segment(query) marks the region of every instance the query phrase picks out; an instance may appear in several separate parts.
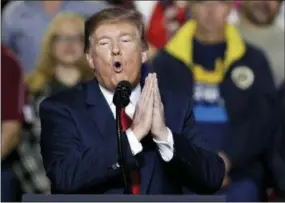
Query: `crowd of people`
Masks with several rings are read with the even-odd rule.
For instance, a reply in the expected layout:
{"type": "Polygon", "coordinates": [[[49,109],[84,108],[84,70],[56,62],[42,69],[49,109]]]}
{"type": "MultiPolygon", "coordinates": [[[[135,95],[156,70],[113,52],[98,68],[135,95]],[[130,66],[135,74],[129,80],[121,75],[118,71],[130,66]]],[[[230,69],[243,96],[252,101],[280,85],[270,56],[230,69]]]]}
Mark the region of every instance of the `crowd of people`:
{"type": "MultiPolygon", "coordinates": [[[[1,201],[20,201],[22,193],[31,193],[50,194],[52,189],[50,178],[46,173],[47,167],[43,162],[40,144],[42,134],[39,106],[45,98],[73,88],[82,82],[94,79],[94,72],[85,57],[86,31],[86,19],[104,9],[116,6],[139,11],[143,16],[145,27],[144,32],[148,48],[147,56],[148,60],[143,64],[143,68],[154,71],[157,75],[159,84],[175,91],[186,91],[193,97],[193,111],[198,131],[207,141],[210,150],[218,153],[226,163],[226,175],[221,188],[216,194],[225,194],[228,201],[264,201],[285,200],[285,121],[284,4],[282,0],[244,1],[172,1],[168,0],[150,1],[112,0],[108,1],[5,1],[5,8],[2,4],[2,29],[1,48],[2,64],[1,87],[1,119],[2,123],[1,162],[1,201]]],[[[184,193],[193,194],[191,190],[185,189],[184,193]]]]}

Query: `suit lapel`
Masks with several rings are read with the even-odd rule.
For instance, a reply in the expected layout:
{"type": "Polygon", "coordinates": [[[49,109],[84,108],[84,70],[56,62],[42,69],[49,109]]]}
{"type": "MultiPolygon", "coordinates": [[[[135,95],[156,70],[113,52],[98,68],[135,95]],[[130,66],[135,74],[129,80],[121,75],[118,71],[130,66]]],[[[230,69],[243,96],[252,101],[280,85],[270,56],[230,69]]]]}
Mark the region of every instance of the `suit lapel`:
{"type": "Polygon", "coordinates": [[[95,80],[87,84],[87,92],[86,99],[87,109],[87,113],[100,132],[102,137],[105,138],[108,136],[115,137],[116,133],[116,126],[114,118],[111,110],[108,104],[99,88],[99,86],[97,80],[95,80]]]}

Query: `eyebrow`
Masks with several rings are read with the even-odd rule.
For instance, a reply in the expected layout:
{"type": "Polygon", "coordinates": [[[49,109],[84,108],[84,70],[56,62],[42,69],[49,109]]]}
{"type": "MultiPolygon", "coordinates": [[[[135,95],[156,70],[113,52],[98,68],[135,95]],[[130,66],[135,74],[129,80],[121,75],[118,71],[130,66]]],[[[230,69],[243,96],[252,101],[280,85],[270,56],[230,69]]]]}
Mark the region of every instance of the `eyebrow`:
{"type": "MultiPolygon", "coordinates": [[[[121,37],[128,36],[133,37],[134,35],[130,33],[124,33],[124,32],[120,34],[119,37],[121,37]]],[[[97,39],[99,41],[103,39],[110,39],[110,37],[104,35],[100,37],[97,39]]]]}

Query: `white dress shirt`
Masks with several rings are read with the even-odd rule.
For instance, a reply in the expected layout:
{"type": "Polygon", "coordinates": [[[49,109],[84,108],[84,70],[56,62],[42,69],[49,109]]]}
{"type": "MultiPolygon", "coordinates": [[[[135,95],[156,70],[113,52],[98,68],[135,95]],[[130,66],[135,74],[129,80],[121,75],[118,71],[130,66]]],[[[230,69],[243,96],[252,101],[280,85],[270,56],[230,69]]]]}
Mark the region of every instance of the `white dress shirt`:
{"type": "MultiPolygon", "coordinates": [[[[158,148],[158,149],[163,160],[167,162],[171,160],[173,156],[174,150],[174,145],[173,136],[172,132],[171,132],[168,127],[168,136],[167,141],[160,141],[153,139],[156,144],[157,144],[158,148]]],[[[130,98],[130,102],[126,108],[125,109],[126,114],[131,118],[133,119],[136,105],[139,100],[139,99],[141,92],[141,87],[139,84],[132,92],[130,98]]],[[[139,142],[134,134],[131,129],[127,129],[126,132],[127,137],[130,145],[131,150],[133,155],[135,155],[143,150],[143,145],[139,142]]],[[[103,86],[99,85],[101,91],[112,111],[114,118],[116,117],[116,108],[114,104],[113,103],[113,93],[109,91],[105,88],[103,86]]]]}

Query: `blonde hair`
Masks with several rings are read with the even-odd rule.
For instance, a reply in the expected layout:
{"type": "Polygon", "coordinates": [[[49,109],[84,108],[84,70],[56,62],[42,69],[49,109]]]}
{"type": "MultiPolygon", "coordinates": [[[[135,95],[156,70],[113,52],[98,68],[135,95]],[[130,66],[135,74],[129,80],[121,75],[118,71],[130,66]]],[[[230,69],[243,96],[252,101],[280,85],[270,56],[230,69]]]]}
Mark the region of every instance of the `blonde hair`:
{"type": "MultiPolygon", "coordinates": [[[[37,61],[34,71],[29,75],[25,79],[26,84],[27,82],[28,90],[33,93],[40,91],[54,76],[55,72],[56,60],[53,55],[52,52],[53,40],[56,33],[57,29],[62,23],[67,21],[71,21],[79,26],[83,36],[84,32],[84,19],[80,16],[71,12],[65,12],[59,14],[51,21],[43,38],[42,42],[41,53],[37,61]]],[[[80,60],[76,62],[76,66],[78,67],[82,74],[82,80],[89,79],[94,75],[86,60],[83,55],[80,60]]]]}

